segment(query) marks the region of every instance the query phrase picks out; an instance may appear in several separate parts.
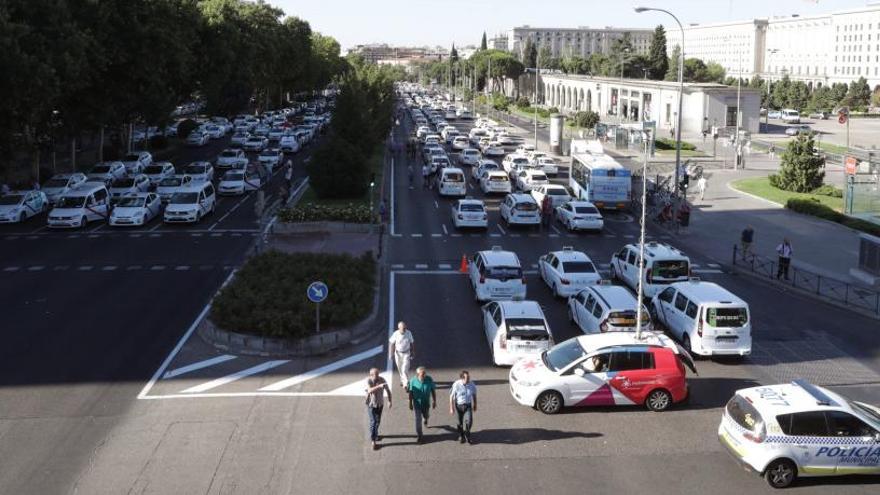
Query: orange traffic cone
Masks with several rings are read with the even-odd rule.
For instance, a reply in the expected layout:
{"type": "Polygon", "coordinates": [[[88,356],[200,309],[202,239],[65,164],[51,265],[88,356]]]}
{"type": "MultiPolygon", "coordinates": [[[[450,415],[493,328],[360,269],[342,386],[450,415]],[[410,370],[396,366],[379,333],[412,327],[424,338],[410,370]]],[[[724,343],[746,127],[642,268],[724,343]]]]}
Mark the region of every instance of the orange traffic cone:
{"type": "Polygon", "coordinates": [[[462,255],[462,257],[460,267],[460,273],[467,273],[468,271],[468,263],[466,255],[462,255]]]}

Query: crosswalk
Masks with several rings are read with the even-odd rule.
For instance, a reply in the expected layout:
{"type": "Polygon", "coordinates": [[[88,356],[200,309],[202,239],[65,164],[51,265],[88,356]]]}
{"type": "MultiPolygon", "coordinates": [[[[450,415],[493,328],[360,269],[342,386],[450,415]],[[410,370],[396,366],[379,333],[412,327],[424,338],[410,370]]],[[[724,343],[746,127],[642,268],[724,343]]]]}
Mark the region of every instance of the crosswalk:
{"type": "MultiPolygon", "coordinates": [[[[455,273],[460,271],[460,260],[456,262],[449,261],[450,262],[432,263],[427,263],[391,264],[390,268],[395,271],[431,271],[455,273]]],[[[693,263],[689,266],[691,266],[693,274],[719,274],[724,273],[723,267],[719,264],[715,263],[706,263],[705,265],[693,263]]],[[[610,263],[595,263],[600,274],[604,276],[610,276],[610,263]]],[[[527,269],[522,272],[527,275],[538,273],[539,266],[537,263],[529,264],[527,269]]]]}
{"type": "MultiPolygon", "coordinates": [[[[401,233],[390,234],[392,238],[426,239],[435,238],[540,238],[544,237],[551,238],[574,238],[597,239],[614,239],[637,240],[638,234],[623,234],[607,231],[598,234],[588,233],[573,233],[553,228],[546,232],[532,232],[489,229],[482,231],[457,231],[449,232],[443,224],[444,231],[425,233],[421,232],[401,233]]],[[[646,240],[673,240],[674,236],[670,234],[660,234],[656,235],[646,235],[646,240]]]]}

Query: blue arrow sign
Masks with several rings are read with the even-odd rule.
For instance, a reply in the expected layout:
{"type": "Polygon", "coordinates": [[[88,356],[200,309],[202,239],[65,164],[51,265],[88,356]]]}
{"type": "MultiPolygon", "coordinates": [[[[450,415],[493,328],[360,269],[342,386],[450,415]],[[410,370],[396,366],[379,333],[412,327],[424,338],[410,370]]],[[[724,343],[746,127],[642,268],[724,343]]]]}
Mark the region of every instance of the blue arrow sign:
{"type": "Polygon", "coordinates": [[[307,296],[310,301],[316,303],[322,302],[327,298],[329,290],[326,284],[319,281],[317,281],[310,284],[307,289],[307,296]]]}

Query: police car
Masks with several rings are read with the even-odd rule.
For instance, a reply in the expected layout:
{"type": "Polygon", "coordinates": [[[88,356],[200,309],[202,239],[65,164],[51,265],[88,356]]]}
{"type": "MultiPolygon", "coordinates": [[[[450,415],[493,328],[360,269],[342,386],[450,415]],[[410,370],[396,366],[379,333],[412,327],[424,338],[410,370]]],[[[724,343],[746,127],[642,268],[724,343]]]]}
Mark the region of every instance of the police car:
{"type": "Polygon", "coordinates": [[[762,475],[771,487],[784,488],[792,484],[798,477],[856,474],[880,474],[880,408],[848,399],[840,395],[802,380],[796,380],[791,383],[739,389],[726,405],[718,431],[719,441],[743,466],[762,475]]]}

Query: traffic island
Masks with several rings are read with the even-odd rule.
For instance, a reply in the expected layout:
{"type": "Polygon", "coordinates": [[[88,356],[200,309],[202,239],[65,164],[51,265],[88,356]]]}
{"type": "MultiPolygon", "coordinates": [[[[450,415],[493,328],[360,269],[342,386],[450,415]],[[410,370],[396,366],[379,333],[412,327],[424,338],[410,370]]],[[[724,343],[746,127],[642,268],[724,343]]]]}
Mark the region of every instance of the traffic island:
{"type": "Polygon", "coordinates": [[[273,250],[251,258],[236,274],[232,281],[220,290],[212,302],[209,317],[203,320],[197,331],[203,340],[221,351],[249,355],[302,357],[325,354],[340,348],[362,342],[383,327],[375,324],[379,309],[378,268],[371,252],[358,257],[346,254],[304,253],[285,253],[273,250]]]}

